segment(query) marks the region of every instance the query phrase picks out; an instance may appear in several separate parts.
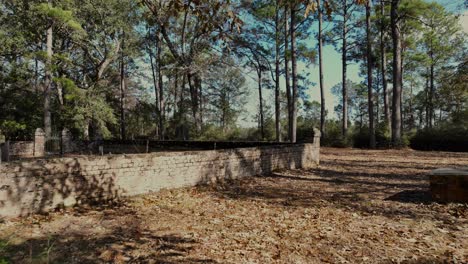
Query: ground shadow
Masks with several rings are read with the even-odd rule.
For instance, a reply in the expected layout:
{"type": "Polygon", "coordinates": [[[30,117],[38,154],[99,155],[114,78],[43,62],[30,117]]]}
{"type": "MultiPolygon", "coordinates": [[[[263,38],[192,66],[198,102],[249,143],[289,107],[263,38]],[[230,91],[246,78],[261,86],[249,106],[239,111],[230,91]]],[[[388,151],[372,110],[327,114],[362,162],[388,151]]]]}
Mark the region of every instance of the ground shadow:
{"type": "Polygon", "coordinates": [[[196,258],[190,256],[198,242],[193,238],[174,233],[166,233],[148,229],[139,217],[127,217],[137,215],[134,209],[122,208],[117,210],[112,209],[112,221],[123,221],[119,224],[105,225],[105,232],[94,234],[87,230],[82,231],[71,228],[60,233],[46,234],[26,240],[18,244],[6,244],[2,250],[0,246],[0,251],[3,255],[0,259],[14,263],[218,263],[212,259],[196,258]]]}
{"type": "Polygon", "coordinates": [[[360,171],[342,167],[336,168],[332,162],[326,165],[306,170],[291,170],[275,172],[268,175],[226,182],[221,186],[204,189],[213,195],[227,199],[250,200],[257,200],[280,206],[291,207],[321,208],[330,206],[367,215],[379,215],[394,219],[403,217],[417,219],[430,217],[445,222],[449,222],[447,213],[438,213],[437,209],[445,212],[447,208],[436,206],[429,193],[429,187],[427,175],[423,172],[404,174],[399,171],[389,171],[378,173],[369,172],[359,167],[360,171]]]}
{"type": "Polygon", "coordinates": [[[426,204],[430,204],[436,202],[433,199],[429,190],[405,190],[390,196],[384,200],[393,201],[404,203],[426,204]]]}

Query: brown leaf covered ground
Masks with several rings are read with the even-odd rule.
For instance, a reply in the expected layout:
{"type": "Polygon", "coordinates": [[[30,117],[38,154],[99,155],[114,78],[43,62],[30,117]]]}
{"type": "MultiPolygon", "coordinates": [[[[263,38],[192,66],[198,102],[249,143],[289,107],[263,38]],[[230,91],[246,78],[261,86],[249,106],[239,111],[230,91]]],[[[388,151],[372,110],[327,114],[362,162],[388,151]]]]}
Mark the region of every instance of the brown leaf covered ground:
{"type": "Polygon", "coordinates": [[[247,178],[218,185],[167,191],[131,198],[119,205],[67,210],[43,216],[34,216],[0,224],[0,262],[6,259],[13,263],[207,263],[456,263],[468,262],[468,204],[438,204],[431,201],[427,176],[430,170],[440,167],[467,166],[468,154],[402,150],[380,151],[334,149],[323,148],[321,155],[321,166],[315,169],[276,172],[267,177],[247,178]]]}

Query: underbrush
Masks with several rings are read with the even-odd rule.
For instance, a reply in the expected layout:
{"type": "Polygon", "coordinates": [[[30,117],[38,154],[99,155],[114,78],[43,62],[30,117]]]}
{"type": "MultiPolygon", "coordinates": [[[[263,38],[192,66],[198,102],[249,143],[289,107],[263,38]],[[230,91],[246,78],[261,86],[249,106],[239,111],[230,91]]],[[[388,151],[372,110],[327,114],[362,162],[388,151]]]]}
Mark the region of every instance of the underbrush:
{"type": "MultiPolygon", "coordinates": [[[[441,151],[468,152],[468,129],[462,127],[452,126],[441,128],[436,128],[416,130],[405,132],[400,143],[396,144],[392,143],[391,138],[391,134],[385,124],[379,124],[376,128],[376,149],[401,148],[410,147],[415,150],[432,151],[441,151]]],[[[342,137],[341,127],[336,125],[328,126],[324,137],[322,137],[321,146],[344,148],[350,147],[366,149],[370,147],[369,136],[369,129],[365,126],[360,128],[354,127],[350,128],[346,137],[342,137]]]]}
{"type": "Polygon", "coordinates": [[[420,130],[416,132],[414,136],[410,140],[410,147],[416,150],[446,151],[463,152],[468,152],[468,129],[462,128],[452,127],[447,128],[437,128],[420,130]]]}

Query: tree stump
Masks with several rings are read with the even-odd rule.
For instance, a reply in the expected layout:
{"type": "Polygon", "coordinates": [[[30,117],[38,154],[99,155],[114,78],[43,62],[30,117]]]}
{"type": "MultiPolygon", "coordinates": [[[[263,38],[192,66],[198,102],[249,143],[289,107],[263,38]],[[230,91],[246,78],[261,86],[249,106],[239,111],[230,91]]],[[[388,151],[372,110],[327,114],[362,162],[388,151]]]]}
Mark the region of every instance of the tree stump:
{"type": "Polygon", "coordinates": [[[443,168],[432,171],[430,175],[430,186],[432,198],[437,201],[447,203],[453,202],[458,203],[468,203],[468,166],[463,168],[443,168]]]}

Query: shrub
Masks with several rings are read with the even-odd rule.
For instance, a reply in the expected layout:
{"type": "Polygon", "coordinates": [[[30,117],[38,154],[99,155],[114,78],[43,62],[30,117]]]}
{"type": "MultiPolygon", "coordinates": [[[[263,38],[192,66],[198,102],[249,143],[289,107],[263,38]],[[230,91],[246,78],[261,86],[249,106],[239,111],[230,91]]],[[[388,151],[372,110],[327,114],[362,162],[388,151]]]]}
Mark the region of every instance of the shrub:
{"type": "Polygon", "coordinates": [[[442,128],[425,129],[417,131],[415,135],[410,139],[410,145],[412,149],[419,150],[430,150],[447,151],[464,152],[468,152],[468,129],[464,128],[456,127],[449,127],[441,129],[442,128]]]}
{"type": "Polygon", "coordinates": [[[0,134],[3,134],[2,139],[4,135],[7,139],[9,139],[13,140],[18,138],[22,139],[26,138],[30,138],[29,132],[27,128],[28,128],[26,124],[21,123],[11,120],[3,120],[5,121],[0,121],[0,134]]]}
{"type": "Polygon", "coordinates": [[[336,147],[342,148],[347,147],[351,147],[352,145],[352,135],[351,137],[352,132],[351,131],[349,132],[347,137],[343,138],[342,136],[341,127],[341,123],[338,121],[331,121],[326,123],[325,134],[322,136],[321,141],[321,146],[336,147]]]}
{"type": "MultiPolygon", "coordinates": [[[[382,123],[377,126],[375,131],[376,143],[376,148],[388,148],[392,147],[390,132],[388,130],[386,124],[382,123]]],[[[363,127],[362,129],[356,131],[352,136],[352,143],[353,147],[360,148],[369,148],[370,146],[369,131],[367,127],[363,127]]],[[[402,147],[408,146],[408,143],[405,144],[405,141],[403,140],[401,148],[402,147]]]]}

